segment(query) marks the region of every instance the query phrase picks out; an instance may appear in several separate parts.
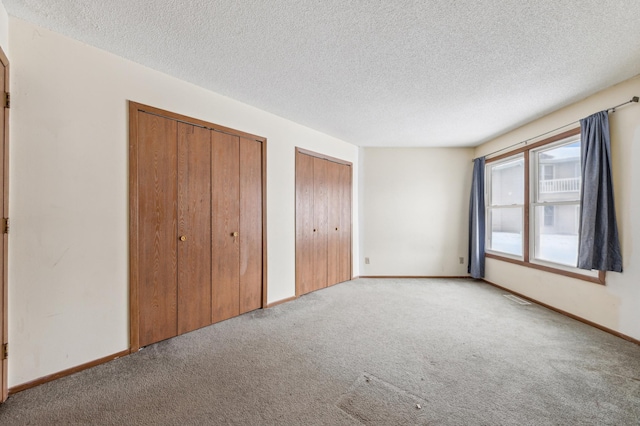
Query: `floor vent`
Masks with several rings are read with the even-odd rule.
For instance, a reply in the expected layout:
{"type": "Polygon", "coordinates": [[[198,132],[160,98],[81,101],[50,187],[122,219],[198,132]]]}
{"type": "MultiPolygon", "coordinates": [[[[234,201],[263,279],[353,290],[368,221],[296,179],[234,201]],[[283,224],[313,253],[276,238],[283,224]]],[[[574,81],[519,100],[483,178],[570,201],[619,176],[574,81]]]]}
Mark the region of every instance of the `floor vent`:
{"type": "Polygon", "coordinates": [[[530,305],[531,303],[526,300],[523,299],[511,294],[505,294],[504,297],[508,299],[521,305],[530,305]]]}

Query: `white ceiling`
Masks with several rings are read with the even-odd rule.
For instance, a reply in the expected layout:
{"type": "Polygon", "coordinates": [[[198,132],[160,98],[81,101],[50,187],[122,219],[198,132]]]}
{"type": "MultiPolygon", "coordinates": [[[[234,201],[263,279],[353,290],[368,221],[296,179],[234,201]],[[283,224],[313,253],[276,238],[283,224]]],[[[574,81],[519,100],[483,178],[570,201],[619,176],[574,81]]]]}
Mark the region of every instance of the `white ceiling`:
{"type": "Polygon", "coordinates": [[[134,61],[361,146],[473,146],[640,73],[640,0],[199,0],[2,0],[9,14],[66,35],[134,61]]]}

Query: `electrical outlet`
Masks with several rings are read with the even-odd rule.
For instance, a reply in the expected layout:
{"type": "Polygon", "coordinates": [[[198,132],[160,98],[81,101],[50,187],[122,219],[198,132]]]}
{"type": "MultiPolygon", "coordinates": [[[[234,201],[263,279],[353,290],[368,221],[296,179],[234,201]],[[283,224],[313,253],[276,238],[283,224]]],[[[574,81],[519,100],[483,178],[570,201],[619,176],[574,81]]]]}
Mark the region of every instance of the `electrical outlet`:
{"type": "Polygon", "coordinates": [[[369,257],[365,257],[365,264],[370,264],[370,260],[369,257]]]}
{"type": "Polygon", "coordinates": [[[459,257],[459,263],[462,264],[464,263],[464,259],[463,257],[459,257]]]}

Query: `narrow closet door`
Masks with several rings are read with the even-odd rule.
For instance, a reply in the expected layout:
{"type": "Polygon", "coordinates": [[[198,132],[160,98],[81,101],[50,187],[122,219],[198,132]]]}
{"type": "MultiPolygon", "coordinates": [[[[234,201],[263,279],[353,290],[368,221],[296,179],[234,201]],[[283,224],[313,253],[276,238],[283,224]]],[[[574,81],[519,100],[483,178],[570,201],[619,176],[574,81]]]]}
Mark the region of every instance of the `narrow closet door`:
{"type": "Polygon", "coordinates": [[[352,276],[351,268],[352,262],[352,232],[351,228],[352,222],[352,205],[351,201],[352,187],[352,167],[349,165],[340,165],[338,182],[340,190],[340,214],[339,237],[339,250],[340,254],[339,261],[339,282],[351,280],[352,276]]]}
{"type": "Polygon", "coordinates": [[[313,171],[314,175],[313,186],[313,241],[313,290],[321,289],[327,286],[328,268],[327,269],[328,259],[328,186],[327,178],[329,161],[318,158],[313,158],[313,171]]]}
{"type": "Polygon", "coordinates": [[[176,215],[177,185],[177,121],[142,112],[138,112],[138,186],[145,189],[138,192],[138,264],[139,282],[138,287],[139,309],[139,345],[143,346],[175,336],[177,332],[177,219],[176,215]]]}
{"type": "Polygon", "coordinates": [[[333,285],[342,281],[341,269],[341,255],[342,257],[341,248],[342,193],[341,170],[344,166],[334,162],[328,162],[327,167],[328,205],[328,279],[328,285],[333,285]]]}
{"type": "Polygon", "coordinates": [[[240,218],[239,231],[240,253],[239,290],[240,314],[260,308],[262,304],[262,274],[263,268],[262,259],[262,210],[263,206],[262,199],[262,143],[241,137],[240,142],[240,218]]]}
{"type": "Polygon", "coordinates": [[[207,129],[179,122],[178,127],[178,294],[178,335],[206,326],[211,323],[211,180],[211,132],[207,129]]]}
{"type": "Polygon", "coordinates": [[[314,180],[314,158],[296,151],[296,180],[295,184],[296,190],[296,252],[295,256],[296,282],[296,295],[302,295],[313,291],[313,257],[314,253],[313,212],[314,200],[313,196],[314,180]]]}
{"type": "Polygon", "coordinates": [[[239,250],[240,246],[239,177],[239,137],[215,131],[212,131],[212,233],[212,322],[218,322],[239,315],[239,250]]]}

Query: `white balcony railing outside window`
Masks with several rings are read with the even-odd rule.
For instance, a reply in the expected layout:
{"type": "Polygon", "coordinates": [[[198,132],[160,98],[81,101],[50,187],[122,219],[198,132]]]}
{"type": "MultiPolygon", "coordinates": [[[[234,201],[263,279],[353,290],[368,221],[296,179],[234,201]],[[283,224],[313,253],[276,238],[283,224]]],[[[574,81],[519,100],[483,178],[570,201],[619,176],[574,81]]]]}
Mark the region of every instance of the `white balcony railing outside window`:
{"type": "Polygon", "coordinates": [[[573,178],[554,179],[546,180],[539,180],[539,193],[548,193],[571,192],[576,192],[580,190],[580,185],[581,179],[582,178],[578,177],[573,178]]]}

